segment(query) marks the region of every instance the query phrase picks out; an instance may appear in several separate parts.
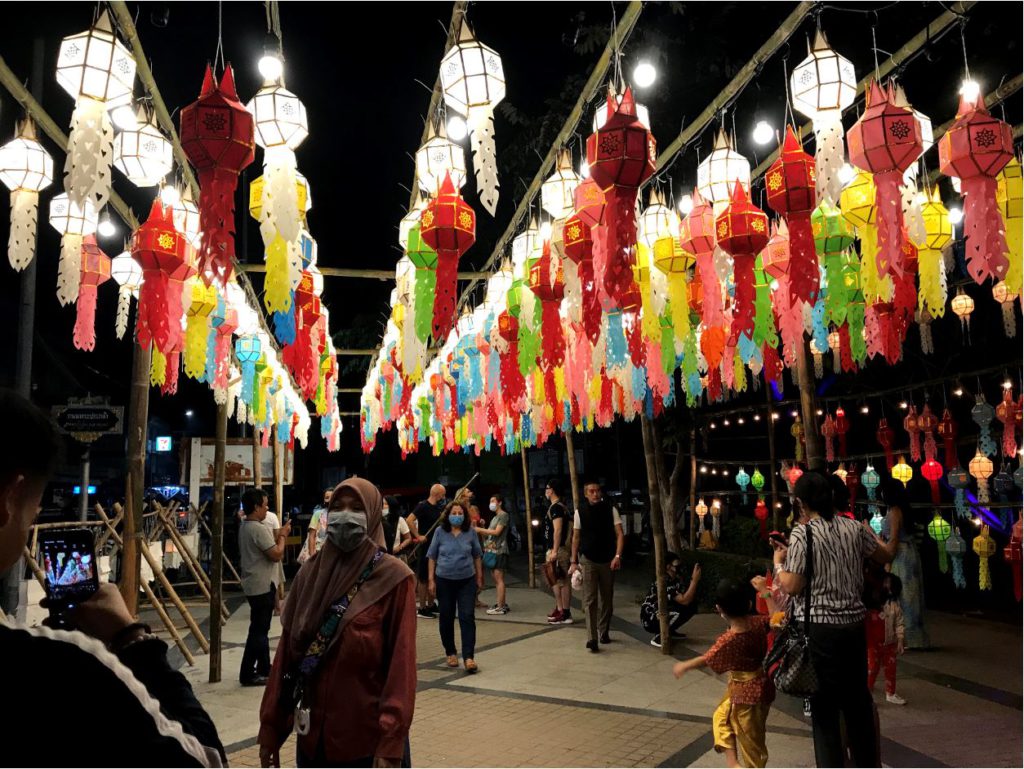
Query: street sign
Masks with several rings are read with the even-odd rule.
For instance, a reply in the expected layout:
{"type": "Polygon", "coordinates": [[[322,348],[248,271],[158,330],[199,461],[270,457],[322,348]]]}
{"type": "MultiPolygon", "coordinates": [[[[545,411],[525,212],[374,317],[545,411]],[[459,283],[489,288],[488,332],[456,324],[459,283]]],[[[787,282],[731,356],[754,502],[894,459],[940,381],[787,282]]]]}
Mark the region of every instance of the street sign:
{"type": "Polygon", "coordinates": [[[61,431],[71,435],[83,443],[90,443],[98,439],[101,435],[122,433],[123,407],[99,403],[88,403],[70,402],[66,405],[53,407],[54,421],[61,431]]]}

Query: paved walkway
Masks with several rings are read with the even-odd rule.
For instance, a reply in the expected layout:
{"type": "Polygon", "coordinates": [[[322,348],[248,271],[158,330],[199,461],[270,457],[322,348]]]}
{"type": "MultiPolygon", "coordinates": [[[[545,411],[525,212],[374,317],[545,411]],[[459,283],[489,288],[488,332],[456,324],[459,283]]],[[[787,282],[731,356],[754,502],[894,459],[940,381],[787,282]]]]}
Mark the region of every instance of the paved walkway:
{"type": "MultiPolygon", "coordinates": [[[[418,620],[419,686],[411,739],[414,766],[436,766],[724,766],[724,759],[713,751],[709,719],[723,692],[725,683],[709,673],[696,672],[677,682],[670,673],[674,659],[651,647],[638,623],[637,590],[620,587],[611,644],[595,655],[587,652],[581,614],[573,626],[549,627],[543,619],[552,606],[550,596],[518,584],[509,589],[510,614],[493,618],[477,612],[479,674],[471,677],[444,668],[435,620],[418,620]]],[[[927,620],[938,651],[909,653],[900,661],[899,691],[910,703],[902,708],[886,705],[881,681],[876,688],[883,738],[883,762],[888,766],[1022,766],[1021,628],[932,613],[927,620]]],[[[242,607],[225,626],[224,682],[207,684],[206,656],[187,672],[214,719],[234,766],[259,766],[255,743],[262,690],[240,687],[236,681],[248,620],[248,610],[242,607]]],[[[814,766],[809,724],[798,701],[780,696],[768,720],[769,766],[814,766]]],[[[723,627],[717,615],[698,615],[685,627],[689,637],[674,649],[677,658],[686,658],[707,648],[723,627]]],[[[282,764],[294,766],[294,737],[282,751],[282,764]]],[[[274,647],[281,632],[276,619],[271,634],[274,647]]],[[[493,600],[492,589],[482,596],[493,600]]]]}

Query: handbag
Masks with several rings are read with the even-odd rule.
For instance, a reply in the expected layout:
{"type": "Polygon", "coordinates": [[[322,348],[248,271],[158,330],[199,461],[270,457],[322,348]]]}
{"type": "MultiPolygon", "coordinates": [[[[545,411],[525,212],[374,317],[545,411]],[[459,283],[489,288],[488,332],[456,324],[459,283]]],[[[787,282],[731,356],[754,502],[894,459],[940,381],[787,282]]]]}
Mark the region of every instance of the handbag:
{"type": "Polygon", "coordinates": [[[497,558],[498,554],[492,550],[484,550],[482,558],[483,566],[489,569],[494,569],[497,564],[497,558]]]}
{"type": "Polygon", "coordinates": [[[303,706],[305,691],[317,670],[352,601],[385,553],[383,549],[377,551],[350,590],[327,609],[320,628],[299,663],[283,676],[279,702],[283,709],[288,710],[294,709],[296,732],[300,735],[308,734],[310,710],[303,706]]]}
{"type": "Polygon", "coordinates": [[[814,668],[810,648],[809,632],[811,616],[811,589],[813,577],[813,540],[811,527],[808,523],[806,527],[807,537],[807,546],[805,566],[804,607],[804,620],[803,627],[798,627],[791,613],[786,626],[778,633],[774,645],[763,660],[763,668],[771,677],[778,691],[789,695],[806,698],[817,694],[819,687],[818,677],[814,668]]]}

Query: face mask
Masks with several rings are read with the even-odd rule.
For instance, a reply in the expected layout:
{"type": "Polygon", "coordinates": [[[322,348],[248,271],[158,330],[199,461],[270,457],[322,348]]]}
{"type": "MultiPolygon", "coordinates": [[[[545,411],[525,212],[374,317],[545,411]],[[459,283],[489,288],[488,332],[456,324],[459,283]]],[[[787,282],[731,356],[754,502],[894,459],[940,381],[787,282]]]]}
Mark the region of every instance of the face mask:
{"type": "Polygon", "coordinates": [[[493,502],[489,504],[489,507],[490,511],[494,512],[496,511],[498,507],[497,503],[493,502]]]}
{"type": "Polygon", "coordinates": [[[382,508],[382,514],[385,518],[386,517],[388,516],[390,511],[388,506],[386,506],[382,508]]]}
{"type": "Polygon", "coordinates": [[[449,516],[449,521],[453,527],[461,527],[464,521],[464,515],[454,514],[449,516]]]}
{"type": "Polygon", "coordinates": [[[327,535],[331,542],[344,552],[351,552],[357,548],[366,537],[367,518],[365,513],[347,510],[331,511],[328,516],[327,535]]]}

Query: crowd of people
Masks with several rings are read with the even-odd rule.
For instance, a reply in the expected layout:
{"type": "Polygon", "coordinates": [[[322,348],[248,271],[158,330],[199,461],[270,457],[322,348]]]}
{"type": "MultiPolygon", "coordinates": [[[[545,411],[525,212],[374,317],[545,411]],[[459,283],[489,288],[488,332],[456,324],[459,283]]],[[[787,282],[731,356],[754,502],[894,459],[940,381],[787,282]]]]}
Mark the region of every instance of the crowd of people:
{"type": "MultiPolygon", "coordinates": [[[[243,590],[250,606],[250,624],[238,678],[243,686],[264,686],[258,740],[262,765],[279,766],[281,745],[296,732],[298,766],[410,766],[409,731],[416,703],[416,620],[437,619],[441,651],[449,668],[477,674],[475,614],[487,569],[492,573],[497,596],[487,615],[508,614],[506,577],[513,524],[500,495],[491,495],[484,515],[466,488],[449,501],[440,483],[404,518],[397,499],[387,498],[369,480],[353,477],[326,491],[302,541],[302,562],[282,607],[283,571],[280,566],[292,522],[269,521],[267,494],[254,488],[243,496],[239,540],[243,590]],[[280,609],[282,636],[272,660],[268,636],[275,607],[280,609]]],[[[762,664],[783,620],[806,633],[818,687],[807,700],[818,766],[880,766],[879,735],[871,689],[883,669],[889,703],[904,704],[895,689],[896,658],[910,643],[914,618],[904,607],[907,580],[881,567],[895,560],[911,581],[916,568],[903,538],[905,498],[887,485],[887,538],[843,514],[848,504],[823,474],[807,471],[795,485],[795,522],[789,534],[774,537],[774,570],[747,583],[723,579],[713,592],[716,609],[728,627],[707,652],[674,666],[677,678],[701,666],[729,676],[727,691],[712,717],[715,747],[732,767],[766,765],[765,723],[775,695],[772,676],[762,664]]],[[[126,738],[104,743],[103,761],[116,766],[152,754],[173,765],[218,766],[227,760],[216,729],[184,677],[167,663],[167,646],[133,617],[115,586],[106,584],[71,613],[72,632],[0,622],[4,682],[24,699],[5,727],[42,742],[47,727],[38,698],[71,678],[95,700],[63,726],[67,739],[51,742],[47,760],[57,766],[90,764],[81,751],[111,712],[119,713],[126,738]]],[[[543,570],[555,601],[548,623],[571,624],[570,587],[582,590],[587,649],[594,654],[610,641],[615,573],[621,568],[624,540],[621,516],[596,482],[585,482],[578,508],[570,513],[557,478],[546,485],[543,570]]],[[[56,442],[48,417],[19,396],[0,390],[0,406],[10,428],[25,438],[15,451],[6,443],[0,452],[0,570],[19,557],[53,464],[56,442]]],[[[701,570],[697,564],[685,580],[679,555],[668,553],[664,563],[668,631],[674,639],[696,612],[701,570]]],[[[640,621],[655,647],[663,644],[657,580],[640,606],[640,621]]]]}

